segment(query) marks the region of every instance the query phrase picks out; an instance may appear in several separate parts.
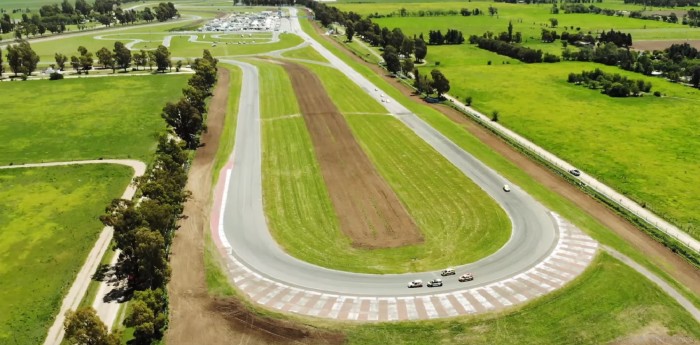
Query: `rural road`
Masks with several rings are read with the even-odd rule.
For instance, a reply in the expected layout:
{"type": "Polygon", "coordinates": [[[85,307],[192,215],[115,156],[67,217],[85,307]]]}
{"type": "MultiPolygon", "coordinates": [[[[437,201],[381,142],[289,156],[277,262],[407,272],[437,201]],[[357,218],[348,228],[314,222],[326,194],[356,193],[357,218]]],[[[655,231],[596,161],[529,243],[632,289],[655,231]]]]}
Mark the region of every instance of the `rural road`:
{"type": "MultiPolygon", "coordinates": [[[[471,282],[458,283],[454,277],[445,278],[445,286],[431,289],[406,289],[406,282],[415,279],[429,280],[439,277],[439,272],[375,275],[336,271],[309,264],[287,255],[273,239],[267,227],[262,202],[261,139],[258,74],[255,66],[232,60],[220,61],[238,65],[244,71],[235,148],[228,166],[224,169],[217,195],[217,204],[221,207],[211,220],[217,220],[215,237],[230,256],[229,270],[238,286],[256,302],[283,310],[323,317],[357,320],[362,318],[382,320],[430,318],[478,312],[506,307],[539,296],[563,285],[582,272],[592,259],[598,244],[570,224],[545,208],[515,185],[509,194],[501,190],[504,184],[512,184],[464,151],[396,102],[382,103],[393,114],[478,184],[502,206],[509,216],[513,225],[513,233],[508,242],[496,253],[475,263],[455,267],[458,272],[472,272],[478,278],[471,282]]],[[[333,64],[371,94],[376,87],[302,32],[297,22],[296,33],[303,37],[333,64]]],[[[378,100],[382,97],[378,91],[373,96],[378,100]]]]}
{"type": "MultiPolygon", "coordinates": [[[[64,332],[63,325],[66,311],[76,309],[85,295],[91,281],[91,277],[98,267],[111,242],[113,231],[111,227],[104,227],[95,244],[78,273],[75,280],[64,298],[53,324],[49,329],[44,345],[60,345],[63,339],[64,332]]],[[[129,166],[134,170],[134,177],[142,176],[146,169],[145,163],[134,160],[106,159],[102,160],[68,161],[4,166],[0,166],[1,169],[35,168],[74,165],[97,164],[113,164],[129,166]]],[[[118,307],[116,303],[103,303],[95,302],[92,307],[97,310],[98,314],[109,327],[114,321],[118,307]]],[[[134,186],[130,183],[120,198],[131,199],[135,192],[134,186]]],[[[103,282],[99,291],[107,291],[112,290],[103,282]]],[[[96,300],[101,301],[101,297],[96,300]]]]}

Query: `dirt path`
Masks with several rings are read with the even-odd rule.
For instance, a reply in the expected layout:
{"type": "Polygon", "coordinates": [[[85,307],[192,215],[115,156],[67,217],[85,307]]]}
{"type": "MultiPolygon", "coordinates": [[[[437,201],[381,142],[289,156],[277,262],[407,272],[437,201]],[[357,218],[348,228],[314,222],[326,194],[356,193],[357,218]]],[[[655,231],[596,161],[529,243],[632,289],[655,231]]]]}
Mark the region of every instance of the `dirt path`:
{"type": "Polygon", "coordinates": [[[356,61],[372,69],[376,74],[381,76],[414,102],[430,106],[441,112],[460,125],[506,159],[510,161],[547,188],[566,198],[624,239],[641,252],[675,279],[688,288],[695,294],[700,294],[700,272],[660,243],[654,240],[608,208],[596,200],[581,191],[548,169],[516,150],[489,131],[475,123],[456,110],[446,106],[425,103],[415,95],[413,90],[387,75],[385,70],[373,64],[368,64],[331,38],[326,36],[314,24],[314,27],[323,38],[345,51],[356,61]]]}
{"type": "MultiPolygon", "coordinates": [[[[90,284],[92,275],[97,269],[105,253],[108,249],[113,235],[113,229],[110,227],[104,227],[97,240],[94,246],[88,255],[85,262],[78,272],[74,281],[63,300],[60,308],[52,325],[49,330],[43,345],[58,345],[62,342],[64,335],[63,323],[65,319],[65,311],[77,309],[81,301],[85,295],[90,284]]],[[[49,167],[73,165],[98,164],[115,164],[128,166],[134,169],[134,177],[142,176],[145,172],[146,168],[146,164],[140,161],[132,160],[107,159],[105,160],[96,160],[74,161],[41,163],[6,166],[0,166],[0,169],[35,168],[40,167],[49,167]]],[[[131,199],[135,192],[135,185],[129,184],[120,198],[127,199],[131,199]]],[[[109,319],[105,320],[109,326],[111,324],[109,319]]]]}
{"type": "Polygon", "coordinates": [[[168,345],[215,344],[244,344],[248,345],[269,344],[335,344],[342,343],[343,336],[339,334],[320,332],[304,325],[262,317],[251,312],[242,302],[235,298],[216,298],[209,296],[206,286],[204,260],[204,233],[209,231],[212,190],[211,179],[213,162],[215,158],[224,124],[227,109],[229,86],[229,71],[219,67],[218,83],[209,106],[207,121],[208,129],[202,139],[203,146],[198,149],[189,173],[187,189],[192,192],[192,198],[186,203],[184,212],[187,218],[182,220],[173,243],[171,258],[172,277],[168,287],[170,303],[170,324],[164,340],[168,345]]]}
{"type": "Polygon", "coordinates": [[[355,139],[349,126],[327,93],[318,77],[306,68],[292,63],[285,63],[284,67],[290,77],[306,125],[312,139],[323,177],[339,220],[341,230],[351,239],[354,246],[366,248],[387,248],[414,244],[422,242],[422,234],[387,182],[379,175],[374,166],[355,139]]]}

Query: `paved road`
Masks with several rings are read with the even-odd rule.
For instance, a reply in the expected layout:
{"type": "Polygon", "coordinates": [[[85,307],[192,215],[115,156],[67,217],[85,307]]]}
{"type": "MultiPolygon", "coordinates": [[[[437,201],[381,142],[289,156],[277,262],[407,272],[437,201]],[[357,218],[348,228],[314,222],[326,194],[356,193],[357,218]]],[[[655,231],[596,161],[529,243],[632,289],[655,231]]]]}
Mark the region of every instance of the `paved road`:
{"type": "MultiPolygon", "coordinates": [[[[113,232],[112,227],[104,227],[94,247],[90,252],[63,301],[55,320],[48,332],[44,345],[60,345],[64,334],[63,325],[66,311],[76,309],[85,295],[91,281],[91,277],[99,265],[101,260],[109,246],[113,232]]],[[[0,169],[7,169],[30,168],[93,164],[115,164],[128,166],[134,169],[134,177],[142,176],[145,172],[147,166],[141,161],[131,160],[104,159],[106,160],[93,160],[43,163],[4,166],[0,166],[0,169]]],[[[92,305],[106,324],[111,326],[117,313],[114,304],[96,303],[92,305]]],[[[131,199],[136,191],[131,183],[120,198],[131,199]]],[[[101,287],[99,291],[110,291],[108,287],[101,287]]],[[[103,281],[102,285],[106,285],[103,281]]]]}
{"type": "MultiPolygon", "coordinates": [[[[253,65],[230,60],[221,61],[239,65],[243,72],[243,84],[235,147],[229,166],[225,169],[217,199],[220,205],[216,236],[229,255],[231,274],[239,287],[257,302],[274,308],[323,317],[347,319],[385,319],[389,320],[427,318],[478,312],[505,307],[539,296],[563,285],[583,271],[595,254],[597,243],[564,220],[549,211],[513,184],[510,194],[502,190],[503,184],[511,184],[396,103],[384,103],[389,110],[496,199],[508,213],[514,227],[512,237],[498,252],[475,263],[455,267],[460,272],[473,272],[477,278],[474,282],[456,283],[456,277],[446,278],[444,287],[429,289],[408,289],[405,284],[412,279],[428,280],[439,277],[438,272],[385,275],[358,274],[327,269],[303,262],[286,254],[272,238],[266,224],[262,201],[261,152],[258,71],[253,65]]],[[[367,90],[375,90],[374,86],[363,78],[355,81],[367,90]]],[[[336,67],[337,58],[328,52],[320,51],[336,67]]],[[[316,42],[306,37],[313,47],[316,42]]],[[[382,98],[378,91],[374,97],[382,98]]]]}
{"type": "MultiPolygon", "coordinates": [[[[615,190],[582,171],[578,179],[585,183],[589,187],[604,195],[613,202],[628,210],[665,233],[674,238],[696,252],[700,252],[700,242],[685,232],[681,230],[615,190]]],[[[448,95],[445,95],[449,100],[483,124],[491,128],[505,136],[517,142],[550,163],[566,171],[577,169],[574,165],[565,161],[528,140],[511,130],[495,122],[490,121],[488,117],[472,108],[465,105],[455,98],[448,95]]]]}

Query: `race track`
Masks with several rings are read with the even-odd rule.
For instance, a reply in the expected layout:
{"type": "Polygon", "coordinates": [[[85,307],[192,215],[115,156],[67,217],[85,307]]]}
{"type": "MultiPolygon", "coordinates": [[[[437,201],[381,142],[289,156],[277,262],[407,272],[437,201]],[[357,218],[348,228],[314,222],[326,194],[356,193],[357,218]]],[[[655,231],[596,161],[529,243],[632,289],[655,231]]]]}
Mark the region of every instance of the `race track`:
{"type": "Polygon", "coordinates": [[[274,309],[328,318],[354,320],[397,320],[434,318],[489,311],[511,306],[542,295],[562,286],[580,274],[595,256],[598,244],[562,218],[548,210],[516,186],[460,148],[376,87],[301,31],[295,17],[291,24],[295,33],[303,37],[336,67],[376,99],[390,100],[381,104],[494,198],[508,214],[513,225],[512,237],[499,251],[477,262],[455,267],[457,274],[472,272],[476,278],[473,282],[459,283],[456,276],[444,277],[445,286],[436,288],[407,289],[407,281],[420,278],[425,282],[440,277],[439,271],[390,275],[375,275],[336,271],[309,264],[287,255],[273,239],[268,229],[263,210],[261,164],[261,139],[258,74],[255,66],[232,60],[221,60],[240,66],[243,72],[243,88],[241,93],[235,147],[228,164],[222,171],[212,219],[213,236],[229,260],[229,272],[238,287],[253,301],[274,309]],[[509,184],[512,190],[509,194],[502,190],[503,184],[509,184]]]}

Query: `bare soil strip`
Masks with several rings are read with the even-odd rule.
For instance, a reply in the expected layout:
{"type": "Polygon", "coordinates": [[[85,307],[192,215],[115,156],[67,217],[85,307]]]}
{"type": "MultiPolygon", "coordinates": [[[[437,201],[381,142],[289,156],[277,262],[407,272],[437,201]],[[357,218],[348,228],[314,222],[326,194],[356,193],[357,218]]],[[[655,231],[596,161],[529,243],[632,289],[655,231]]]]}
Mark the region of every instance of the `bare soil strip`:
{"type": "Polygon", "coordinates": [[[268,344],[333,344],[342,343],[344,338],[342,334],[325,332],[290,322],[263,317],[253,313],[241,302],[234,298],[216,298],[209,296],[206,285],[204,261],[204,233],[209,231],[212,190],[211,180],[213,163],[218,149],[227,109],[229,90],[229,70],[219,67],[218,83],[208,109],[207,130],[202,139],[203,146],[198,149],[190,170],[187,189],[192,192],[192,197],[185,205],[184,214],[188,217],[181,221],[173,243],[171,257],[172,278],[168,286],[170,311],[170,324],[164,342],[171,345],[210,344],[245,344],[249,345],[268,344]]]}
{"type": "Polygon", "coordinates": [[[354,246],[365,248],[380,248],[395,247],[421,243],[423,238],[418,228],[409,214],[387,182],[379,175],[374,166],[355,139],[346,121],[326,92],[319,78],[305,67],[291,63],[285,63],[284,67],[289,75],[308,130],[311,136],[324,179],[339,220],[341,230],[351,239],[354,246]]]}

